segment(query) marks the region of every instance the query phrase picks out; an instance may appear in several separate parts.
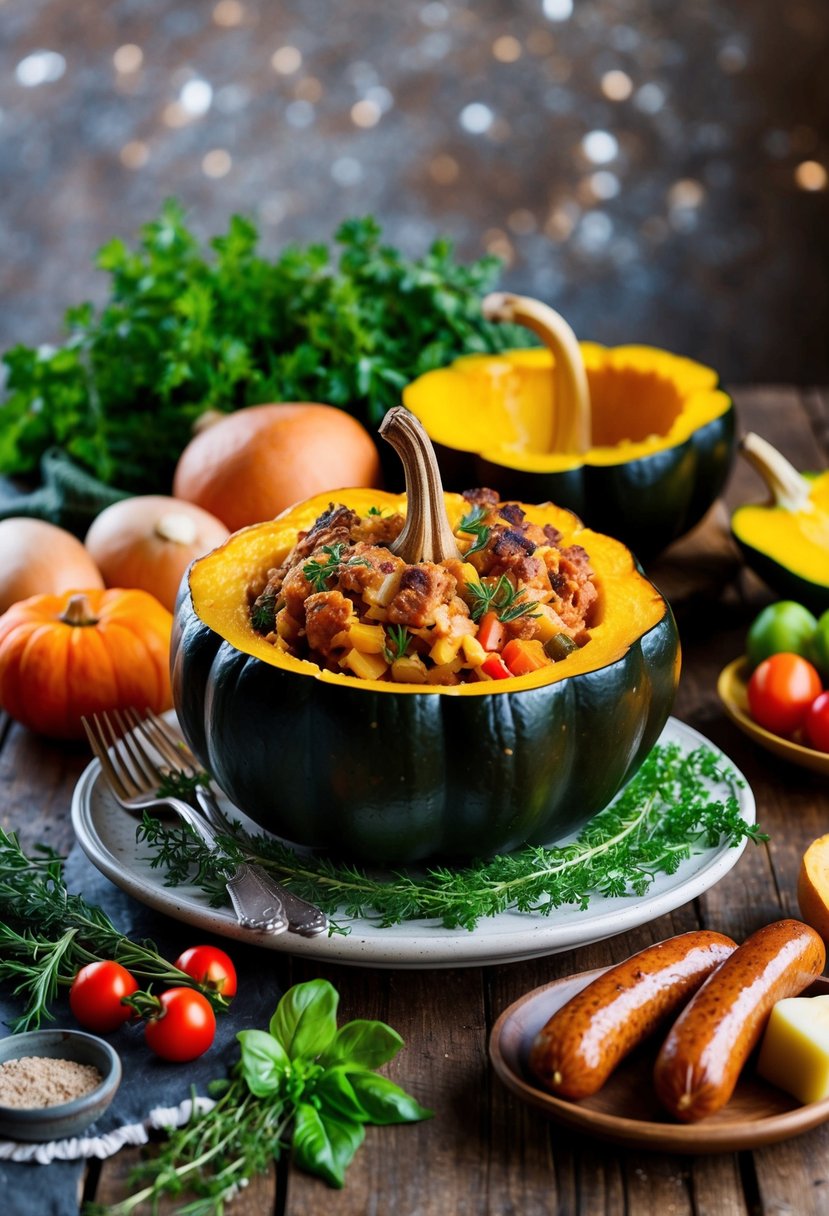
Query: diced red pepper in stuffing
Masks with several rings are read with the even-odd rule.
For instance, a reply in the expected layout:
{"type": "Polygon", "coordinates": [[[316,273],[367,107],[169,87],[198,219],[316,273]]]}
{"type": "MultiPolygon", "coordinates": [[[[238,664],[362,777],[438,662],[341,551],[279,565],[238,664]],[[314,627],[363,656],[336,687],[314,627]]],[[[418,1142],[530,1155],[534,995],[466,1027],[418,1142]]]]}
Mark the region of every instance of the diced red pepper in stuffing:
{"type": "Polygon", "coordinates": [[[487,675],[493,679],[502,679],[509,678],[512,674],[498,654],[490,654],[481,665],[481,670],[487,675]]]}

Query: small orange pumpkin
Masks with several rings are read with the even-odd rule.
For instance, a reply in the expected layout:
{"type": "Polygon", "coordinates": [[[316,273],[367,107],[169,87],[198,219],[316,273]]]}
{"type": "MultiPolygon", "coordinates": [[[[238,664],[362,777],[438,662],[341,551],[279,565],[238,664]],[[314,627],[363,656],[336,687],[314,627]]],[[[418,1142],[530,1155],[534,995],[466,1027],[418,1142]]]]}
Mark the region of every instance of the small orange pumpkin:
{"type": "Polygon", "coordinates": [[[95,518],[85,538],[85,546],[101,573],[108,587],[136,588],[151,592],[169,611],[173,610],[182,575],[193,559],[201,557],[228,538],[228,529],[216,518],[192,503],[161,495],[147,495],[123,499],[111,505],[95,518]]]}
{"type": "Polygon", "coordinates": [[[34,731],[55,738],[77,738],[83,735],[81,716],[130,706],[162,712],[170,707],[169,652],[172,616],[154,597],[143,591],[115,589],[103,591],[93,589],[79,593],[34,596],[12,606],[0,619],[0,704],[12,717],[34,731]]]}

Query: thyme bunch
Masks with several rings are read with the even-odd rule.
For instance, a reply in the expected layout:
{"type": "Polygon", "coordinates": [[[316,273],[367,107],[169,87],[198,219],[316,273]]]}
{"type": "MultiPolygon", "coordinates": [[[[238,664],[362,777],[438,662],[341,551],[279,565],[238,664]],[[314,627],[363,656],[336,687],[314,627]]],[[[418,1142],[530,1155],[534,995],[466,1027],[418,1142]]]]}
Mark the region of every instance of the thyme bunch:
{"type": "MultiPolygon", "coordinates": [[[[473,930],[482,920],[509,909],[546,916],[565,903],[585,909],[593,896],[618,897],[644,894],[658,873],[673,874],[691,854],[724,842],[733,847],[746,838],[758,843],[768,839],[758,826],[747,824],[740,813],[737,776],[704,745],[686,753],[676,744],[656,745],[632,780],[609,807],[595,816],[572,843],[551,847],[532,846],[460,867],[438,866],[422,871],[397,870],[379,876],[358,866],[340,863],[323,856],[300,854],[270,835],[247,833],[238,825],[234,836],[222,836],[222,846],[235,858],[251,857],[294,891],[341,919],[333,921],[333,931],[347,931],[347,918],[371,918],[384,927],[415,919],[437,920],[446,927],[473,930]]],[[[152,865],[165,871],[167,883],[194,882],[216,906],[226,901],[225,885],[209,850],[190,832],[147,816],[138,831],[153,851],[152,865]]]]}

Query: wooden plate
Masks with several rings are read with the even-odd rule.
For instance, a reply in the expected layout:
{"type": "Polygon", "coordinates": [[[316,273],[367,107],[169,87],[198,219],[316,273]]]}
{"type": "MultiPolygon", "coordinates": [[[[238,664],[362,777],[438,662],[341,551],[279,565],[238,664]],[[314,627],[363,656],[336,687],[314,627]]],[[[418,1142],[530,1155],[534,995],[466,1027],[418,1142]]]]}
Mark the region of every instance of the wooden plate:
{"type": "Polygon", "coordinates": [[[776,735],[755,723],[748,714],[747,688],[748,670],[746,656],[742,656],[723,668],[718,679],[717,690],[728,716],[743,732],[767,750],[790,762],[824,774],[829,774],[829,753],[823,753],[797,742],[776,735]]]}
{"type": "MultiPolygon", "coordinates": [[[[537,1033],[556,1010],[606,969],[599,969],[560,979],[526,994],[501,1014],[492,1030],[489,1047],[491,1061],[500,1079],[518,1097],[558,1123],[623,1146],[690,1154],[715,1153],[756,1147],[793,1137],[829,1120],[829,1098],[802,1106],[795,1099],[758,1077],[748,1065],[727,1107],[696,1124],[676,1124],[660,1107],[654,1094],[651,1077],[659,1041],[642,1047],[625,1060],[596,1095],[580,1101],[569,1101],[555,1096],[538,1087],[527,1066],[530,1047],[537,1033]]],[[[804,995],[829,995],[829,979],[820,977],[804,995]]]]}

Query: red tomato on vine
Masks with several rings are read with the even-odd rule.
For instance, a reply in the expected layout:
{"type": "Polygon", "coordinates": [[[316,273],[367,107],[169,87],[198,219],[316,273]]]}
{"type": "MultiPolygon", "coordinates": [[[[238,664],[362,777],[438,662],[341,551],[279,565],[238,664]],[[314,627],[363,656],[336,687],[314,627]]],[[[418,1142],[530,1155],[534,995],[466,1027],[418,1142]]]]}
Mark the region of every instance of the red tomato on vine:
{"type": "Polygon", "coordinates": [[[212,1007],[205,996],[192,988],[179,987],[168,989],[156,997],[158,1011],[142,1010],[145,1017],[145,1040],[150,1049],[161,1058],[173,1062],[184,1062],[192,1060],[203,1054],[212,1044],[215,1034],[216,1022],[212,1007]]]}
{"type": "Polygon", "coordinates": [[[229,999],[237,993],[237,974],[233,963],[229,956],[219,948],[209,945],[193,946],[182,953],[173,966],[188,975],[197,982],[229,999]]]}
{"type": "Polygon", "coordinates": [[[129,996],[138,990],[138,983],[129,971],[120,964],[112,960],[100,960],[86,965],[76,975],[69,992],[69,1002],[73,1015],[82,1027],[96,1033],[107,1033],[115,1030],[132,1017],[134,1011],[130,1006],[122,1004],[122,998],[129,996]]]}

